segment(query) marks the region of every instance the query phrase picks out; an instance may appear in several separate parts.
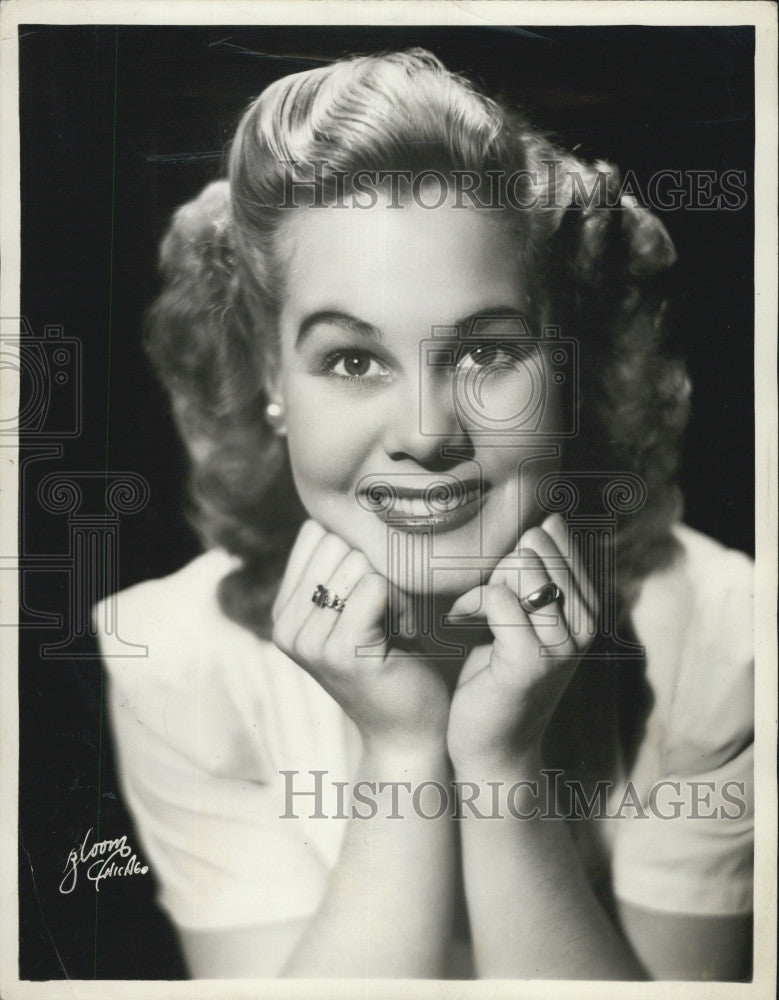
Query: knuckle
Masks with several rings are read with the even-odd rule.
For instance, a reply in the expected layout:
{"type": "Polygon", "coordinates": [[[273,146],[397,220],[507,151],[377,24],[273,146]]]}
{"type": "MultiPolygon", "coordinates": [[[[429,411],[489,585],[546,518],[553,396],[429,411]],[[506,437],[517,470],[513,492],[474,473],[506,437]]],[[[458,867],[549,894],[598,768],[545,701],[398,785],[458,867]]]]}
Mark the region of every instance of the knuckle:
{"type": "Polygon", "coordinates": [[[325,533],[319,545],[320,552],[324,552],[328,557],[336,558],[345,556],[349,549],[348,545],[338,535],[331,533],[325,533]]]}
{"type": "Polygon", "coordinates": [[[333,632],[324,643],[323,658],[329,670],[336,674],[345,674],[351,661],[354,650],[354,641],[333,632]]]}
{"type": "Polygon", "coordinates": [[[293,649],[296,659],[303,660],[308,666],[315,666],[319,663],[321,656],[321,643],[318,638],[305,629],[302,629],[295,639],[293,645],[293,649]]]}
{"type": "Polygon", "coordinates": [[[367,557],[362,551],[356,550],[352,550],[349,557],[351,563],[354,565],[350,566],[359,577],[365,576],[374,572],[373,568],[367,557]]]}
{"type": "Polygon", "coordinates": [[[372,569],[366,558],[361,552],[352,549],[343,560],[328,585],[339,589],[347,589],[351,593],[354,589],[358,580],[372,569]]]}
{"type": "Polygon", "coordinates": [[[495,611],[509,606],[513,607],[519,603],[516,595],[506,583],[502,582],[498,582],[485,588],[484,595],[484,604],[486,609],[495,611]]]}
{"type": "Polygon", "coordinates": [[[538,551],[538,547],[543,546],[547,541],[549,536],[542,528],[535,526],[528,529],[522,536],[522,546],[530,548],[534,554],[538,551]]]}
{"type": "Polygon", "coordinates": [[[299,531],[298,536],[298,540],[312,540],[325,534],[324,528],[315,520],[310,518],[304,522],[299,531]]]}
{"type": "MultiPolygon", "coordinates": [[[[527,569],[543,569],[543,561],[535,548],[529,545],[523,544],[519,550],[520,559],[522,568],[527,569]]],[[[523,535],[523,542],[525,540],[523,535]]]]}
{"type": "Polygon", "coordinates": [[[359,595],[359,599],[372,607],[381,606],[385,605],[387,601],[388,595],[387,589],[388,585],[386,579],[379,574],[374,572],[368,572],[358,582],[353,593],[355,597],[359,595]]]}
{"type": "Polygon", "coordinates": [[[287,622],[282,617],[274,623],[272,631],[272,639],[275,645],[283,652],[290,656],[294,642],[289,630],[287,622]]]}
{"type": "Polygon", "coordinates": [[[555,512],[546,516],[542,523],[542,529],[548,533],[558,531],[565,526],[565,522],[559,513],[555,512]]]}
{"type": "Polygon", "coordinates": [[[291,556],[304,557],[314,549],[324,535],[324,529],[315,521],[310,519],[305,521],[299,530],[293,546],[291,556]]]}

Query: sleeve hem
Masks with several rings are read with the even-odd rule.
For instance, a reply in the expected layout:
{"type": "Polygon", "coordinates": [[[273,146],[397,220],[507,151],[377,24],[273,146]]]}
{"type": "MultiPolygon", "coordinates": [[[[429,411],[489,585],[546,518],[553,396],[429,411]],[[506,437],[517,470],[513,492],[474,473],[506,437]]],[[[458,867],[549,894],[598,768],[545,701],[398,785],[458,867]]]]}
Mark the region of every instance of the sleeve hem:
{"type": "Polygon", "coordinates": [[[657,912],[704,916],[733,916],[750,914],[753,910],[753,885],[734,886],[730,892],[720,893],[717,899],[702,895],[699,884],[692,880],[675,878],[672,886],[662,884],[657,878],[657,872],[638,873],[633,871],[629,880],[622,879],[614,886],[614,895],[618,900],[639,907],[657,912]]]}
{"type": "Polygon", "coordinates": [[[183,917],[177,906],[171,906],[162,892],[157,898],[156,903],[177,929],[181,931],[206,932],[211,931],[225,931],[233,929],[266,926],[296,921],[313,919],[318,905],[285,908],[277,907],[271,912],[261,912],[249,906],[238,909],[231,913],[222,915],[212,912],[200,918],[190,915],[183,917]]]}

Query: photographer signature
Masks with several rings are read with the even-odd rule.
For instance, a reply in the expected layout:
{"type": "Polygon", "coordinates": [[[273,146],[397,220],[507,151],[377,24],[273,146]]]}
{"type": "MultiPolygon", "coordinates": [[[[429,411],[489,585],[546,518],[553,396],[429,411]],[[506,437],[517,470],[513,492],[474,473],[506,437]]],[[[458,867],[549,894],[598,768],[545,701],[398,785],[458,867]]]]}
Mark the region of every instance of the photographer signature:
{"type": "Polygon", "coordinates": [[[70,851],[65,866],[65,874],[59,886],[60,893],[69,894],[75,889],[80,865],[87,865],[85,872],[87,879],[95,883],[95,889],[99,892],[101,881],[108,878],[135,875],[146,875],[149,870],[148,865],[141,864],[127,841],[126,834],[119,838],[99,841],[88,844],[92,831],[90,827],[78,848],[70,851]]]}

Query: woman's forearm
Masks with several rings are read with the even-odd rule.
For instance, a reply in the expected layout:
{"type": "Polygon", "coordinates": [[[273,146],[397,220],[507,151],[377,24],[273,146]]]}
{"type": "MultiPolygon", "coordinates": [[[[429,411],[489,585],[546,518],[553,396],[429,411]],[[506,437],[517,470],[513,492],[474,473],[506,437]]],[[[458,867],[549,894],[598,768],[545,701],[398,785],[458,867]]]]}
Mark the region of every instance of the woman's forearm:
{"type": "Polygon", "coordinates": [[[508,791],[519,781],[536,782],[540,794],[547,787],[537,761],[496,770],[467,767],[467,774],[455,772],[456,780],[499,781],[501,790],[500,820],[483,820],[472,816],[461,823],[464,878],[478,978],[645,979],[646,975],[629,946],[597,901],[580,863],[568,830],[561,819],[543,818],[547,803],[532,796],[526,785],[510,801],[514,813],[534,818],[517,818],[509,808],[508,791]]]}
{"type": "Polygon", "coordinates": [[[393,783],[408,782],[414,790],[424,782],[438,782],[442,788],[449,790],[450,771],[444,748],[419,754],[397,753],[375,748],[365,748],[358,780],[372,782],[378,807],[373,819],[349,818],[339,859],[331,873],[325,897],[286,966],[285,976],[392,977],[397,978],[442,977],[449,940],[455,863],[453,831],[448,807],[438,819],[424,818],[439,811],[440,793],[433,787],[424,790],[432,795],[427,803],[423,795],[417,814],[403,789],[395,789],[397,809],[393,809],[393,783]]]}

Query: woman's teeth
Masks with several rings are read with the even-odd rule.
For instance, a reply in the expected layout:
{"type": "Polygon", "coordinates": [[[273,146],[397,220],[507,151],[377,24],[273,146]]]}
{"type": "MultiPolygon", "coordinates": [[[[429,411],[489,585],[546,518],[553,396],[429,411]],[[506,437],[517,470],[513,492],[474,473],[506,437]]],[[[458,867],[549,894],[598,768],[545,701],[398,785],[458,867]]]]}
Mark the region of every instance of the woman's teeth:
{"type": "Polygon", "coordinates": [[[411,517],[429,517],[438,513],[443,513],[447,511],[452,511],[476,501],[480,494],[479,489],[470,489],[463,494],[459,493],[453,495],[450,499],[442,501],[437,498],[432,502],[422,497],[397,497],[392,508],[392,512],[395,516],[399,514],[411,517]]]}

